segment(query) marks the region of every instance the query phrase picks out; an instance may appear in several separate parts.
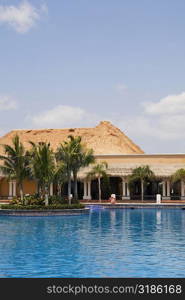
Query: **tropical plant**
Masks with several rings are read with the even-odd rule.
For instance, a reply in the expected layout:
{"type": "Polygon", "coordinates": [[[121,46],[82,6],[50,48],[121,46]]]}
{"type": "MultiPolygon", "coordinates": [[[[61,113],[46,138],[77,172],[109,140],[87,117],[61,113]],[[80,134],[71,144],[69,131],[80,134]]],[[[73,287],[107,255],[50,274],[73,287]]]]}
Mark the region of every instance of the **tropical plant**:
{"type": "Polygon", "coordinates": [[[74,154],[74,150],[71,143],[67,141],[64,141],[58,148],[56,154],[56,158],[57,162],[62,162],[64,163],[67,175],[68,187],[68,200],[70,206],[71,204],[71,184],[72,166],[72,158],[74,154]]]}
{"type": "Polygon", "coordinates": [[[5,155],[0,155],[0,159],[4,161],[4,165],[0,166],[0,170],[4,173],[3,174],[7,175],[9,180],[13,180],[12,179],[16,180],[16,182],[20,192],[21,201],[22,203],[24,202],[23,191],[23,183],[24,179],[28,177],[30,172],[29,165],[29,157],[26,152],[24,147],[20,140],[19,136],[15,135],[12,140],[12,146],[5,144],[1,146],[3,146],[5,155]]]}
{"type": "Polygon", "coordinates": [[[185,169],[181,168],[182,169],[179,169],[173,174],[171,180],[172,178],[172,182],[182,181],[181,182],[181,196],[185,195],[184,194],[184,190],[185,178],[185,169]]]}
{"type": "Polygon", "coordinates": [[[2,204],[1,206],[0,204],[0,209],[5,209],[22,210],[34,210],[32,209],[41,210],[50,210],[55,209],[53,210],[60,209],[83,209],[85,206],[82,204],[74,204],[70,205],[66,204],[60,204],[48,205],[48,206],[37,204],[39,205],[34,204],[30,205],[10,204],[2,204]]]}
{"type": "Polygon", "coordinates": [[[95,158],[93,153],[93,149],[87,149],[83,146],[82,145],[81,150],[74,161],[73,162],[73,167],[72,167],[74,183],[74,196],[75,200],[78,200],[77,180],[77,173],[79,172],[80,168],[89,166],[89,165],[94,163],[95,162],[95,158]]]}
{"type": "Polygon", "coordinates": [[[57,192],[59,197],[61,197],[61,192],[63,184],[67,181],[67,172],[66,167],[64,163],[60,161],[57,161],[57,166],[56,164],[55,170],[53,182],[57,184],[57,192]]]}
{"type": "Polygon", "coordinates": [[[44,198],[46,207],[48,205],[48,201],[49,187],[50,183],[53,181],[55,170],[55,163],[54,154],[50,147],[50,143],[43,142],[36,144],[32,142],[30,142],[30,143],[32,147],[30,151],[30,165],[32,177],[37,180],[39,186],[41,191],[41,198],[45,197],[44,198]]]}
{"type": "Polygon", "coordinates": [[[144,200],[144,183],[148,180],[154,178],[154,173],[147,164],[143,166],[138,167],[134,169],[133,168],[132,174],[129,176],[128,181],[130,186],[134,181],[140,181],[141,187],[141,197],[142,203],[144,200]]]}
{"type": "Polygon", "coordinates": [[[87,178],[97,178],[98,180],[98,190],[99,200],[101,203],[101,178],[107,178],[108,176],[107,172],[108,166],[107,162],[103,161],[103,162],[98,163],[94,165],[91,171],[87,174],[87,178]]]}
{"type": "Polygon", "coordinates": [[[181,180],[185,182],[185,169],[181,168],[182,169],[178,169],[172,176],[172,180],[173,182],[177,182],[177,181],[181,180]]]}
{"type": "Polygon", "coordinates": [[[94,162],[93,150],[89,150],[85,149],[84,145],[81,144],[81,137],[77,136],[78,137],[68,136],[69,141],[64,141],[57,150],[56,157],[57,161],[59,161],[63,162],[67,174],[68,188],[68,200],[70,205],[71,203],[71,177],[73,173],[74,185],[74,197],[76,201],[78,197],[77,184],[77,177],[79,169],[82,167],[88,166],[90,163],[94,162]]]}
{"type": "Polygon", "coordinates": [[[80,168],[89,166],[90,164],[94,163],[95,159],[93,154],[93,150],[91,149],[86,149],[85,144],[84,146],[81,142],[81,138],[80,136],[76,137],[70,136],[70,144],[71,142],[73,149],[74,147],[74,151],[72,159],[72,169],[74,184],[74,198],[77,202],[78,198],[77,177],[80,168]]]}
{"type": "Polygon", "coordinates": [[[51,195],[53,196],[49,196],[49,205],[55,205],[59,204],[57,205],[63,204],[67,204],[67,199],[66,199],[60,195],[61,196],[57,195],[51,195]]]}

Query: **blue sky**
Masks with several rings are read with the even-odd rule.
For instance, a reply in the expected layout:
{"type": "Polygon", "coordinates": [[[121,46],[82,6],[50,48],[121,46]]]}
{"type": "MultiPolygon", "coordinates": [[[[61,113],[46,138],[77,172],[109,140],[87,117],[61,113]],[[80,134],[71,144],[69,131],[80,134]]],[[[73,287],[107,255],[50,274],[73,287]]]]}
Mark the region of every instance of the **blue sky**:
{"type": "Polygon", "coordinates": [[[17,0],[0,0],[0,129],[1,135],[14,128],[53,128],[94,126],[101,120],[109,120],[121,129],[148,153],[160,153],[185,152],[185,4],[184,0],[89,0],[31,0],[27,1],[17,0]]]}

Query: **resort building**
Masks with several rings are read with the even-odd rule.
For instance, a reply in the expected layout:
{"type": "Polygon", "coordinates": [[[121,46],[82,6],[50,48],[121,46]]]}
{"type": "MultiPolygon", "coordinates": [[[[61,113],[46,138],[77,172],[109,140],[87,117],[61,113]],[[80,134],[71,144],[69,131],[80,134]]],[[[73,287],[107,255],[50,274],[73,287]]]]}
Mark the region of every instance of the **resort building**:
{"type": "MultiPolygon", "coordinates": [[[[185,154],[145,154],[143,150],[132,141],[119,129],[107,121],[103,121],[94,128],[85,128],[26,130],[13,130],[0,138],[0,155],[4,154],[2,144],[11,144],[13,137],[17,134],[26,149],[29,149],[31,141],[36,143],[41,142],[50,142],[52,148],[55,152],[57,147],[71,135],[82,137],[82,142],[89,148],[93,148],[97,163],[105,160],[108,164],[109,185],[102,181],[102,199],[108,199],[111,193],[116,194],[117,199],[128,200],[140,200],[140,184],[136,182],[131,190],[129,190],[128,183],[128,177],[134,168],[144,165],[149,165],[151,169],[156,175],[156,179],[148,182],[145,188],[145,200],[154,200],[157,193],[161,193],[163,200],[172,200],[185,199],[185,189],[183,181],[174,183],[170,181],[171,175],[180,168],[185,168],[185,154]]],[[[91,167],[82,169],[79,173],[78,184],[79,198],[88,200],[93,199],[98,199],[98,191],[97,180],[87,180],[86,176],[91,167]]],[[[16,196],[19,192],[15,181],[8,181],[4,175],[0,173],[0,199],[10,199],[16,196]]],[[[25,194],[33,194],[37,192],[37,182],[26,179],[23,186],[25,194]]],[[[56,193],[57,186],[50,184],[50,195],[56,193]]],[[[62,191],[63,195],[67,195],[67,186],[64,186],[62,191]]]]}

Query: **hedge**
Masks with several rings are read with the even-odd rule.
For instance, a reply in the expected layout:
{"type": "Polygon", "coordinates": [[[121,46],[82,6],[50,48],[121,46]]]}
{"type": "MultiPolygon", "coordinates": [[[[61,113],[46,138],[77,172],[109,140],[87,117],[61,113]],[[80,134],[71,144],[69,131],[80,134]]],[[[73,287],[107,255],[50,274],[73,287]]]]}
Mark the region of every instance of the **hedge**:
{"type": "Polygon", "coordinates": [[[68,205],[70,204],[56,205],[50,205],[46,206],[38,205],[19,205],[13,204],[15,205],[7,204],[2,204],[0,207],[2,209],[6,209],[23,210],[35,210],[33,209],[39,210],[43,210],[60,209],[81,209],[85,208],[85,205],[81,204],[76,204],[68,205]]]}

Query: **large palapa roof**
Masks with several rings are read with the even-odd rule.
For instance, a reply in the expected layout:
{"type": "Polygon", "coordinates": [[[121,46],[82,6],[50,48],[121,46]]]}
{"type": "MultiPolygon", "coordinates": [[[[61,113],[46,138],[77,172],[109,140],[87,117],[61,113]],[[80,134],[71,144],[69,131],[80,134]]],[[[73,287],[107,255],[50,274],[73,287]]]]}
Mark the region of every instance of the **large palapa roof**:
{"type": "MultiPolygon", "coordinates": [[[[53,129],[13,130],[0,138],[0,145],[6,144],[11,145],[12,139],[15,135],[19,136],[21,141],[26,149],[29,149],[30,145],[30,141],[37,143],[40,142],[50,142],[53,149],[55,151],[59,145],[61,143],[67,140],[69,135],[78,136],[82,136],[82,142],[89,148],[93,149],[95,155],[104,154],[142,154],[144,153],[142,149],[134,143],[119,129],[107,121],[101,121],[96,127],[92,128],[81,128],[59,129],[53,129]]],[[[4,149],[0,146],[0,153],[2,154],[4,149]]]]}

